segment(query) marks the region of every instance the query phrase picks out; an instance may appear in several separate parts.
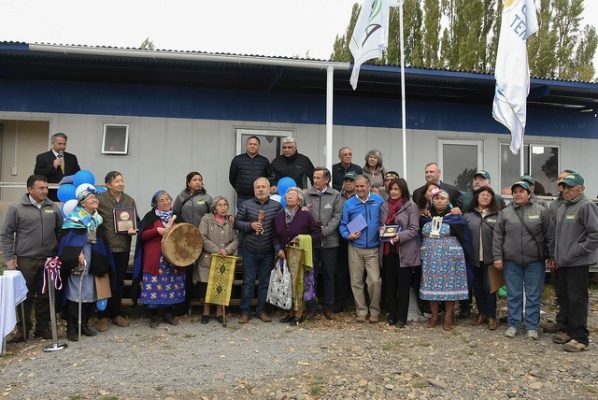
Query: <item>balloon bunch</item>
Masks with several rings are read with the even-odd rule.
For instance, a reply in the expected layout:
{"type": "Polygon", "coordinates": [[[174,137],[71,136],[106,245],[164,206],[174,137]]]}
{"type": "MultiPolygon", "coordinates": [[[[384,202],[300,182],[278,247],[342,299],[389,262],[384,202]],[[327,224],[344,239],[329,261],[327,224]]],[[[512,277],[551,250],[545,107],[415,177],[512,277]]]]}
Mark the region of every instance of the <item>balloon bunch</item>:
{"type": "Polygon", "coordinates": [[[63,203],[62,210],[64,217],[74,210],[77,205],[77,197],[82,191],[91,189],[99,193],[101,193],[107,190],[105,187],[95,187],[95,177],[91,171],[87,170],[80,170],[73,176],[73,184],[61,184],[57,192],[58,199],[63,203]]]}
{"type": "Polygon", "coordinates": [[[286,200],[285,196],[289,188],[298,186],[297,185],[293,178],[288,177],[284,177],[279,180],[277,185],[278,195],[273,195],[271,198],[276,201],[281,203],[284,208],[286,205],[286,200]],[[275,199],[274,196],[278,196],[275,199]]]}

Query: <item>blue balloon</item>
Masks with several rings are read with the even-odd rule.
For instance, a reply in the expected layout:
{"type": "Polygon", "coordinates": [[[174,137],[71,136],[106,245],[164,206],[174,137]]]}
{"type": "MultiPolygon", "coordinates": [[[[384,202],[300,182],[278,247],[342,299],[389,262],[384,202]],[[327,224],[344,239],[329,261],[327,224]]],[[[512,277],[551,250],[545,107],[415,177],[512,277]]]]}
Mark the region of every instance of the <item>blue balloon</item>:
{"type": "Polygon", "coordinates": [[[104,298],[105,299],[100,299],[96,301],[96,307],[98,311],[104,311],[106,308],[108,303],[108,299],[104,298]]]}
{"type": "Polygon", "coordinates": [[[57,196],[60,201],[64,203],[68,201],[69,200],[76,199],[76,187],[72,184],[64,184],[59,187],[59,188],[57,192],[57,196]]]}
{"type": "Polygon", "coordinates": [[[74,175],[73,182],[74,186],[77,187],[82,184],[84,183],[88,183],[92,185],[95,185],[95,177],[91,171],[87,170],[80,170],[74,175]]]}
{"type": "Polygon", "coordinates": [[[296,187],[297,185],[295,181],[292,178],[288,177],[282,177],[278,182],[277,186],[278,192],[281,196],[283,199],[283,203],[284,201],[284,197],[288,189],[292,187],[296,187]]]}

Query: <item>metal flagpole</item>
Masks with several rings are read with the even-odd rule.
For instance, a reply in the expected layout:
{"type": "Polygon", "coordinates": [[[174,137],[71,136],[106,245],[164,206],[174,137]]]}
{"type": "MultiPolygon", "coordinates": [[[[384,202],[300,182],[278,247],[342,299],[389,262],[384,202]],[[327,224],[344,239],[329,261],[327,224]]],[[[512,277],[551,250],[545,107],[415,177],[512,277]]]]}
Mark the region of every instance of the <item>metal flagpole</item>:
{"type": "Polygon", "coordinates": [[[401,2],[399,7],[400,25],[400,51],[401,73],[401,103],[402,125],[402,146],[403,168],[402,175],[405,180],[407,180],[407,158],[406,127],[406,115],[405,92],[405,71],[404,48],[403,18],[403,2],[401,2]]]}
{"type": "Polygon", "coordinates": [[[522,136],[521,146],[519,150],[520,160],[520,176],[521,176],[525,175],[525,171],[524,152],[524,137],[522,136]]]}
{"type": "Polygon", "coordinates": [[[52,339],[52,343],[43,347],[43,352],[52,352],[62,350],[68,347],[68,343],[58,343],[57,332],[56,312],[55,305],[55,295],[54,282],[50,276],[50,272],[48,269],[44,269],[44,274],[46,274],[46,282],[48,282],[50,314],[51,321],[52,339]]]}

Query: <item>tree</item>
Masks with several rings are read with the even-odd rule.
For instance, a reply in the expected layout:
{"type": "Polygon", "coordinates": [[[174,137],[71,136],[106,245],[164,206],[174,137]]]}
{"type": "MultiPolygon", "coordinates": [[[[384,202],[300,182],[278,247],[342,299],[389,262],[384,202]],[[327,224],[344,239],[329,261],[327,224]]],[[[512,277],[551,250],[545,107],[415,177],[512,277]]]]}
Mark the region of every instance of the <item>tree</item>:
{"type": "MultiPolygon", "coordinates": [[[[490,73],[494,70],[502,12],[502,0],[404,0],[404,11],[405,60],[407,65],[418,67],[442,68],[490,73]]],[[[598,46],[598,36],[595,27],[588,25],[581,27],[581,16],[584,9],[584,0],[536,0],[536,5],[539,9],[538,19],[539,31],[528,40],[530,71],[533,76],[557,79],[591,80],[596,71],[592,61],[598,46]]],[[[369,61],[374,64],[399,64],[399,10],[393,8],[390,13],[388,49],[382,59],[369,61]]],[[[336,37],[331,60],[338,61],[353,61],[348,46],[361,7],[355,3],[345,35],[336,37]]]]}

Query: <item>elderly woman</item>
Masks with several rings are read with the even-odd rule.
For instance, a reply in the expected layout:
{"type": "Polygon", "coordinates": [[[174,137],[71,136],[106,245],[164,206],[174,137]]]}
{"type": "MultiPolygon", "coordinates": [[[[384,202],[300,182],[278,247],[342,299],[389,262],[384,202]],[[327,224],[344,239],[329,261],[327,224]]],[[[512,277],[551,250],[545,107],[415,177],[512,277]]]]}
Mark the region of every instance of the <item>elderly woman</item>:
{"type": "Polygon", "coordinates": [[[382,154],[379,150],[373,149],[366,153],[364,158],[365,162],[363,169],[362,175],[366,176],[370,180],[371,186],[371,192],[378,193],[380,188],[384,188],[384,176],[386,172],[383,166],[383,158],[382,154]]]}
{"type": "MultiPolygon", "coordinates": [[[[186,175],[186,187],[175,199],[173,207],[174,213],[177,217],[177,222],[180,223],[184,222],[192,224],[198,228],[204,215],[209,214],[212,203],[212,198],[207,192],[204,186],[203,176],[199,172],[193,171],[186,175]]],[[[190,304],[194,291],[192,285],[194,281],[193,279],[193,268],[186,268],[186,296],[184,304],[180,313],[189,312],[190,314],[191,308],[190,304]]]]}
{"type": "MultiPolygon", "coordinates": [[[[239,243],[233,220],[228,214],[229,208],[229,204],[227,198],[217,195],[211,207],[211,213],[204,216],[201,221],[199,228],[203,238],[203,250],[201,255],[199,261],[194,268],[193,279],[194,283],[201,282],[201,288],[202,296],[205,300],[206,288],[210,270],[212,253],[217,253],[223,256],[227,256],[234,255],[237,250],[239,243]]],[[[210,304],[204,301],[203,314],[201,318],[201,324],[208,324],[210,317],[210,304]]],[[[224,306],[217,307],[216,316],[218,322],[223,323],[224,306]]]]}
{"type": "Polygon", "coordinates": [[[493,190],[488,186],[483,186],[473,193],[473,199],[468,211],[464,216],[472,233],[472,258],[474,282],[474,290],[478,312],[478,318],[471,323],[475,326],[487,323],[490,330],[497,330],[496,309],[496,294],[490,292],[489,268],[493,268],[493,256],[492,252],[493,238],[493,231],[499,213],[500,205],[493,190]]]}
{"type": "Polygon", "coordinates": [[[122,174],[117,171],[111,171],[106,174],[104,181],[108,190],[98,196],[99,202],[98,212],[103,220],[107,242],[111,249],[116,270],[115,283],[115,290],[108,302],[107,310],[98,313],[98,322],[95,328],[101,332],[108,330],[111,320],[114,325],[125,327],[129,325],[128,319],[123,316],[121,302],[124,284],[125,273],[129,263],[132,238],[138,232],[132,227],[123,231],[115,229],[115,211],[126,209],[134,209],[137,217],[135,200],[124,192],[125,182],[122,174]]]}
{"type": "Polygon", "coordinates": [[[389,239],[381,241],[380,253],[382,257],[383,280],[385,292],[384,296],[388,313],[388,325],[406,326],[407,320],[409,303],[411,278],[416,266],[421,266],[419,236],[419,214],[417,206],[411,201],[407,183],[403,178],[392,181],[389,185],[389,199],[381,206],[380,219],[381,229],[389,225],[398,225],[397,234],[389,239]]]}
{"type": "Polygon", "coordinates": [[[97,211],[99,203],[95,191],[85,190],[77,195],[78,205],[74,210],[68,214],[62,228],[62,235],[59,252],[64,271],[68,273],[67,283],[65,293],[68,300],[66,308],[67,320],[67,338],[71,341],[78,341],[78,310],[79,302],[82,302],[81,317],[81,332],[86,336],[95,336],[97,332],[88,325],[89,316],[93,312],[94,304],[97,299],[95,283],[95,276],[104,276],[114,272],[114,265],[111,251],[106,243],[102,228],[102,218],[97,211]]]}
{"type": "MultiPolygon", "coordinates": [[[[286,259],[286,245],[298,243],[298,235],[306,234],[311,236],[312,240],[320,240],[322,233],[321,227],[316,222],[310,212],[301,208],[305,206],[305,201],[302,191],[297,187],[293,187],[288,189],[285,196],[286,206],[276,216],[274,221],[273,238],[275,250],[279,259],[286,259]]],[[[305,293],[314,290],[313,283],[314,283],[313,268],[305,273],[304,279],[300,278],[304,271],[301,267],[311,265],[311,249],[307,249],[303,265],[298,267],[299,281],[312,282],[312,286],[308,287],[307,283],[301,292],[304,295],[296,294],[293,295],[294,300],[293,309],[289,311],[288,315],[279,321],[283,323],[289,323],[296,326],[304,320],[302,300],[312,300],[316,293],[305,293]]]]}
{"type": "Polygon", "coordinates": [[[523,296],[525,291],[525,325],[527,332],[526,336],[530,339],[537,340],[540,317],[540,308],[544,282],[545,270],[545,260],[552,261],[554,248],[554,232],[552,228],[552,221],[547,209],[529,200],[531,193],[528,183],[524,181],[517,181],[511,187],[513,202],[500,213],[493,231],[493,249],[494,267],[503,271],[507,289],[508,328],[505,332],[505,336],[511,338],[515,337],[521,324],[523,296]]]}
{"type": "Polygon", "coordinates": [[[422,265],[422,280],[420,288],[421,299],[430,301],[432,315],[428,325],[431,329],[438,324],[439,302],[444,302],[445,315],[443,323],[444,330],[453,330],[453,314],[455,301],[468,298],[468,282],[466,266],[465,249],[468,242],[466,237],[469,232],[464,218],[460,215],[454,215],[450,214],[449,195],[445,190],[434,190],[432,194],[432,206],[430,210],[430,216],[422,219],[423,224],[421,229],[423,238],[421,247],[422,265]]]}
{"type": "Polygon", "coordinates": [[[149,308],[151,313],[150,322],[150,327],[157,328],[161,319],[172,325],[176,325],[177,321],[173,314],[173,305],[181,303],[185,300],[185,271],[177,268],[166,259],[161,250],[161,239],[173,222],[172,199],[167,192],[160,190],[152,196],[151,204],[152,208],[142,219],[135,260],[134,279],[142,276],[141,291],[141,302],[149,308]]]}

